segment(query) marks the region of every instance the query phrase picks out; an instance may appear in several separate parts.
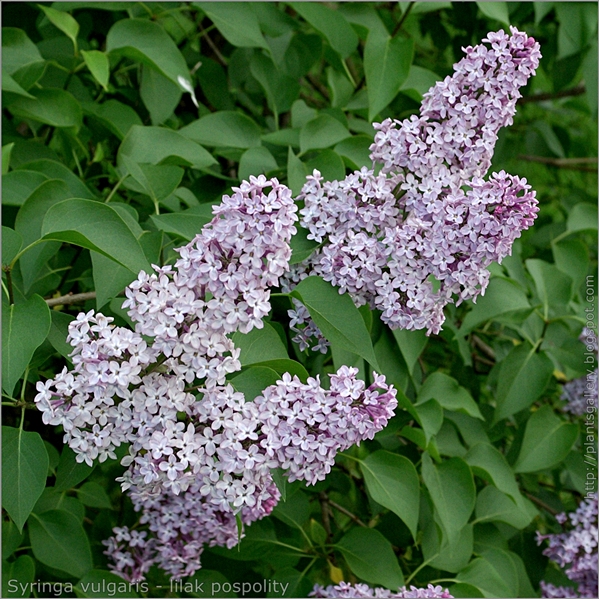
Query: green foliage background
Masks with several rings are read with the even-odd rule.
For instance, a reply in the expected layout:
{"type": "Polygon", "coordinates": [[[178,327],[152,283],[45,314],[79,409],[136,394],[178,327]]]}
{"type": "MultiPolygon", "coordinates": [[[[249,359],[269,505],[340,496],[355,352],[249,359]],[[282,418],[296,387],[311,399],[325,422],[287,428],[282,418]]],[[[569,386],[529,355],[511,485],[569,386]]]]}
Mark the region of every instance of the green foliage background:
{"type": "MultiPolygon", "coordinates": [[[[8,580],[73,583],[61,596],[96,596],[86,582],[120,580],[108,573],[102,543],[115,525],[133,524],[137,516],[114,480],[122,470],[117,461],[92,468],[75,464],[73,452],[63,447],[61,431],[44,425],[32,404],[36,382],[51,377],[68,362],[67,326],[79,310],[99,309],[126,325],[121,292],[150,263],[164,264],[211,219],[211,206],[242,179],[262,173],[280,178],[297,194],[307,174],[317,167],[331,181],[367,164],[373,121],[416,114],[423,92],[449,73],[463,46],[478,43],[487,32],[514,24],[541,42],[543,57],[538,73],[526,89],[513,126],[501,132],[492,168],[527,177],[540,198],[540,216],[502,265],[494,265],[488,293],[476,303],[449,309],[441,335],[388,330],[376,315],[332,294],[331,313],[354,327],[332,326],[328,334],[333,350],[326,356],[302,354],[289,340],[286,296],[274,299],[272,320],[258,339],[237,338],[245,370],[235,385],[251,397],[266,385],[263,361],[286,359],[290,370],[324,375],[344,363],[358,366],[365,378],[374,362],[399,390],[398,414],[374,440],[348,450],[326,480],[313,487],[282,482],[285,498],[270,517],[251,526],[238,550],[206,549],[198,582],[255,582],[267,579],[288,584],[287,596],[305,597],[315,582],[361,581],[390,588],[439,581],[458,597],[538,597],[539,581],[567,582],[563,573],[543,557],[534,532],[559,531],[554,514],[574,509],[588,488],[584,450],[589,441],[584,421],[562,413],[561,384],[587,374],[588,353],[578,338],[596,289],[597,241],[597,4],[593,2],[248,3],[60,2],[51,4],[3,3],[2,113],[3,489],[3,596],[29,596],[9,587],[8,580]]],[[[201,596],[171,590],[163,573],[153,570],[142,596],[201,596]]],[[[328,288],[297,289],[307,303],[326,300],[328,288]]],[[[308,256],[313,246],[300,234],[293,242],[295,261],[308,256]]]]}

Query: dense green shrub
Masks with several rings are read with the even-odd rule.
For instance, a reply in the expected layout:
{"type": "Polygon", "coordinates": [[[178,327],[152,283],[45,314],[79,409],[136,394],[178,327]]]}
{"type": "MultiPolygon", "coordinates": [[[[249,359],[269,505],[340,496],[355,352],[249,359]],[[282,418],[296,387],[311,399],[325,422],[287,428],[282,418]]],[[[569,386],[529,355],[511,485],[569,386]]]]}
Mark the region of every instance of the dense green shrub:
{"type": "MultiPolygon", "coordinates": [[[[573,511],[584,497],[597,492],[596,343],[597,187],[597,4],[592,2],[230,3],[86,2],[41,4],[3,3],[2,265],[3,341],[3,596],[274,596],[306,597],[316,583],[363,582],[395,590],[405,584],[441,583],[456,597],[539,597],[540,581],[572,587],[563,569],[544,555],[535,535],[561,532],[556,514],[573,511]],[[289,325],[290,293],[276,292],[263,335],[234,333],[244,370],[231,383],[250,400],[286,372],[325,379],[343,365],[355,366],[368,384],[375,364],[397,390],[397,413],[376,437],[341,453],[327,478],[313,486],[274,476],[283,496],[271,515],[247,527],[239,548],[205,547],[200,571],[176,584],[154,566],[132,595],[110,568],[103,543],[115,526],[135,526],[139,516],[115,479],[125,470],[116,459],[86,466],[63,443],[63,427],[45,425],[34,403],[37,382],[53,378],[71,361],[66,329],[80,311],[99,310],[123,327],[132,324],[123,304],[123,289],[151,264],[172,265],[178,256],[173,250],[191,241],[211,219],[213,206],[249,175],[276,177],[297,195],[314,168],[332,182],[370,163],[375,122],[417,114],[424,92],[451,72],[465,47],[510,24],[539,41],[543,60],[520,99],[513,126],[501,130],[491,169],[525,177],[536,192],[540,209],[536,223],[514,245],[512,255],[492,267],[489,288],[478,301],[446,306],[442,332],[390,330],[375,309],[359,308],[322,282],[304,286],[300,295],[330,344],[326,354],[298,348],[289,325]],[[586,395],[585,379],[596,391],[586,395]]],[[[307,258],[316,246],[301,230],[291,243],[294,264],[307,258]]]]}

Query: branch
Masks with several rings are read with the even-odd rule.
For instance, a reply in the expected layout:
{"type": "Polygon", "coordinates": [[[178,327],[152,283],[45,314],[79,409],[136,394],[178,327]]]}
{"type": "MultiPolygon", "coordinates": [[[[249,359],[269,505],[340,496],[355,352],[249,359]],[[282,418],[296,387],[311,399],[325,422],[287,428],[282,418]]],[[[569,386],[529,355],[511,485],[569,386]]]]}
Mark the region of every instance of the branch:
{"type": "Polygon", "coordinates": [[[488,358],[494,362],[496,358],[494,350],[477,336],[476,335],[472,335],[471,339],[474,346],[481,350],[488,358]]]}
{"type": "Polygon", "coordinates": [[[326,501],[329,505],[350,518],[353,521],[357,524],[368,529],[368,525],[366,524],[354,514],[342,506],[331,500],[327,496],[326,501]]]}
{"type": "Polygon", "coordinates": [[[588,164],[597,164],[598,160],[597,157],[564,158],[557,158],[528,155],[520,155],[518,158],[525,161],[534,162],[545,164],[559,168],[589,172],[596,172],[597,168],[582,166],[588,164]]]}
{"type": "Polygon", "coordinates": [[[401,28],[404,22],[409,15],[416,2],[412,1],[408,6],[406,10],[396,25],[391,35],[393,39],[397,34],[401,28]]]}
{"type": "Polygon", "coordinates": [[[89,292],[74,294],[70,293],[64,296],[53,298],[47,299],[45,300],[49,308],[62,305],[70,305],[79,303],[84,302],[88,300],[96,298],[96,291],[91,291],[93,292],[89,292]]]}
{"type": "Polygon", "coordinates": [[[558,92],[552,93],[542,93],[523,97],[518,100],[518,104],[524,104],[533,102],[537,102],[581,95],[586,92],[586,88],[583,84],[576,87],[558,92]]]}
{"type": "Polygon", "coordinates": [[[552,508],[544,502],[532,494],[527,491],[524,491],[525,495],[535,503],[550,513],[555,516],[556,515],[560,513],[559,511],[552,508]]]}

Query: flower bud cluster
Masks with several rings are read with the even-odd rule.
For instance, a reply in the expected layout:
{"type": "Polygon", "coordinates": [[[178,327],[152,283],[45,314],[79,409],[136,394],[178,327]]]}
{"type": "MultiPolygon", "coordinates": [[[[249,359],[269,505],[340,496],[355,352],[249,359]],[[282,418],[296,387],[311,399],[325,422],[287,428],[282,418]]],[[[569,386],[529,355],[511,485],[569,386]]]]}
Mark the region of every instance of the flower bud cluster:
{"type": "MultiPolygon", "coordinates": [[[[444,320],[443,307],[449,303],[473,299],[484,292],[489,280],[488,266],[510,254],[513,241],[534,222],[538,208],[534,193],[524,179],[500,172],[483,181],[489,167],[500,127],[511,125],[520,88],[535,71],[540,57],[539,44],[513,27],[510,36],[503,32],[489,33],[482,44],[464,49],[467,56],[454,66],[454,75],[435,85],[424,97],[420,114],[400,122],[388,119],[374,127],[378,130],[371,148],[373,162],[383,165],[379,174],[365,167],[342,180],[324,183],[318,170],[309,177],[299,198],[304,200],[301,225],[310,231],[308,237],[323,244],[311,257],[312,271],[351,295],[357,306],[367,304],[382,312],[382,320],[392,328],[427,329],[428,333],[438,333],[444,320]]],[[[301,336],[303,348],[308,344],[314,328],[307,324],[301,336]]],[[[292,316],[296,326],[308,322],[297,308],[292,316]]]]}
{"type": "Polygon", "coordinates": [[[539,544],[545,540],[549,540],[549,546],[542,552],[561,567],[565,569],[565,573],[571,581],[577,585],[577,589],[557,587],[552,584],[541,581],[541,588],[543,592],[543,597],[597,597],[598,591],[598,501],[596,495],[582,501],[576,511],[569,514],[559,514],[556,518],[561,525],[568,524],[571,528],[565,532],[558,534],[541,535],[537,531],[537,540],[539,544]]]}
{"type": "Polygon", "coordinates": [[[316,584],[309,597],[324,598],[361,598],[376,599],[374,598],[387,599],[420,598],[429,598],[448,599],[454,597],[448,591],[440,586],[434,586],[430,584],[425,588],[418,588],[411,585],[409,589],[404,586],[397,593],[384,588],[372,588],[365,584],[361,583],[353,585],[346,582],[342,582],[337,585],[331,585],[324,587],[316,584]]]}

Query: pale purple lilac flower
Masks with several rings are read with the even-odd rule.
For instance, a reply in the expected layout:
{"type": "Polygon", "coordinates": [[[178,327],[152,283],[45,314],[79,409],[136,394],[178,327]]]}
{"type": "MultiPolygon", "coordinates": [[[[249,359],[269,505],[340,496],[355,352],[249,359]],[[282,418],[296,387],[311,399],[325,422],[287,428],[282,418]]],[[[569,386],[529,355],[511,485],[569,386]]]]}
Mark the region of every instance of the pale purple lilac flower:
{"type": "Polygon", "coordinates": [[[316,584],[309,596],[317,598],[359,598],[376,599],[374,598],[387,599],[420,598],[429,598],[448,599],[454,597],[447,590],[440,586],[434,586],[430,584],[425,588],[418,588],[411,585],[409,589],[405,586],[394,592],[384,588],[378,587],[373,588],[363,583],[351,584],[346,582],[342,582],[337,585],[330,585],[326,587],[316,584]]]}
{"type": "MultiPolygon", "coordinates": [[[[427,329],[428,333],[438,333],[444,320],[443,309],[448,303],[474,299],[485,291],[489,278],[488,266],[510,254],[513,241],[534,222],[538,209],[536,197],[525,179],[500,172],[483,181],[489,167],[500,127],[511,125],[520,89],[534,73],[540,57],[539,45],[525,34],[511,27],[511,36],[503,32],[489,33],[483,44],[465,49],[466,57],[456,64],[454,75],[435,85],[424,97],[420,115],[400,122],[390,119],[374,126],[378,130],[371,148],[373,162],[383,165],[379,175],[365,167],[342,180],[324,183],[318,170],[309,176],[300,196],[305,202],[300,223],[321,246],[311,257],[310,273],[318,274],[339,288],[340,293],[348,292],[358,306],[365,304],[382,312],[382,320],[392,328],[427,329]]],[[[303,348],[316,332],[296,305],[291,316],[296,327],[306,324],[299,336],[303,348]]],[[[306,266],[296,265],[284,279],[291,283],[306,266]]]]}
{"type": "Polygon", "coordinates": [[[540,535],[537,531],[537,540],[539,544],[545,540],[549,540],[549,546],[542,552],[561,567],[565,569],[565,573],[578,589],[558,587],[551,584],[540,582],[544,597],[575,597],[596,598],[598,593],[598,504],[597,495],[582,501],[576,511],[569,514],[559,514],[556,518],[561,525],[567,524],[569,529],[559,534],[540,535]],[[557,595],[554,593],[566,593],[557,595]]]}
{"type": "Polygon", "coordinates": [[[291,236],[295,233],[296,209],[289,189],[262,176],[243,183],[215,209],[215,217],[191,243],[179,249],[180,257],[172,267],[157,268],[151,276],[143,272],[126,290],[128,314],[135,323],[135,332],[112,325],[112,319],[92,311],[78,316],[68,330],[74,368],[45,383],[38,383],[36,401],[46,424],[63,425],[65,442],[74,450],[80,463],[115,458],[115,448],[128,442],[129,451],[121,463],[128,468],[119,479],[148,530],[141,533],[120,527],[106,543],[113,570],[131,581],[141,580],[153,563],[176,577],[189,576],[199,568],[203,545],[234,546],[239,540],[237,516],[243,526],[270,513],[280,497],[271,475],[271,468],[285,468],[290,479],[315,483],[328,473],[337,452],[372,436],[384,427],[396,408],[395,391],[378,374],[369,388],[356,377],[358,370],[344,367],[331,377],[331,389],[323,390],[316,378],[304,384],[288,375],[252,403],[227,383],[225,375],[240,370],[239,351],[227,335],[263,327],[262,319],[270,310],[270,289],[288,268],[291,236]],[[329,418],[324,422],[317,412],[320,401],[329,418]]]}
{"type": "MultiPolygon", "coordinates": [[[[596,411],[599,400],[598,393],[598,385],[599,369],[594,370],[586,375],[568,382],[563,386],[561,399],[567,403],[563,408],[564,412],[568,412],[576,416],[581,416],[587,414],[589,409],[592,411],[596,411]]],[[[578,339],[585,344],[586,350],[586,355],[594,352],[596,361],[596,355],[598,351],[597,336],[594,330],[588,327],[584,327],[578,339]]]]}
{"type": "MultiPolygon", "coordinates": [[[[147,525],[150,532],[149,561],[155,563],[175,577],[188,576],[200,567],[200,557],[204,545],[233,547],[238,541],[236,513],[246,525],[269,514],[281,497],[271,477],[271,468],[283,468],[290,481],[305,480],[309,485],[323,480],[333,464],[337,453],[364,439],[370,439],[385,426],[397,405],[395,389],[385,384],[384,376],[374,375],[374,383],[366,388],[364,382],[356,378],[358,370],[344,366],[335,374],[330,376],[330,389],[324,390],[317,379],[309,378],[306,384],[287,374],[276,384],[266,388],[253,402],[246,402],[244,396],[229,385],[206,390],[202,399],[187,407],[190,423],[168,421],[164,429],[136,442],[123,462],[130,467],[121,480],[131,496],[135,509],[143,514],[139,523],[147,525]]],[[[108,553],[118,548],[119,561],[112,569],[129,580],[145,571],[135,558],[139,550],[129,551],[113,538],[108,541],[108,553]]]]}

